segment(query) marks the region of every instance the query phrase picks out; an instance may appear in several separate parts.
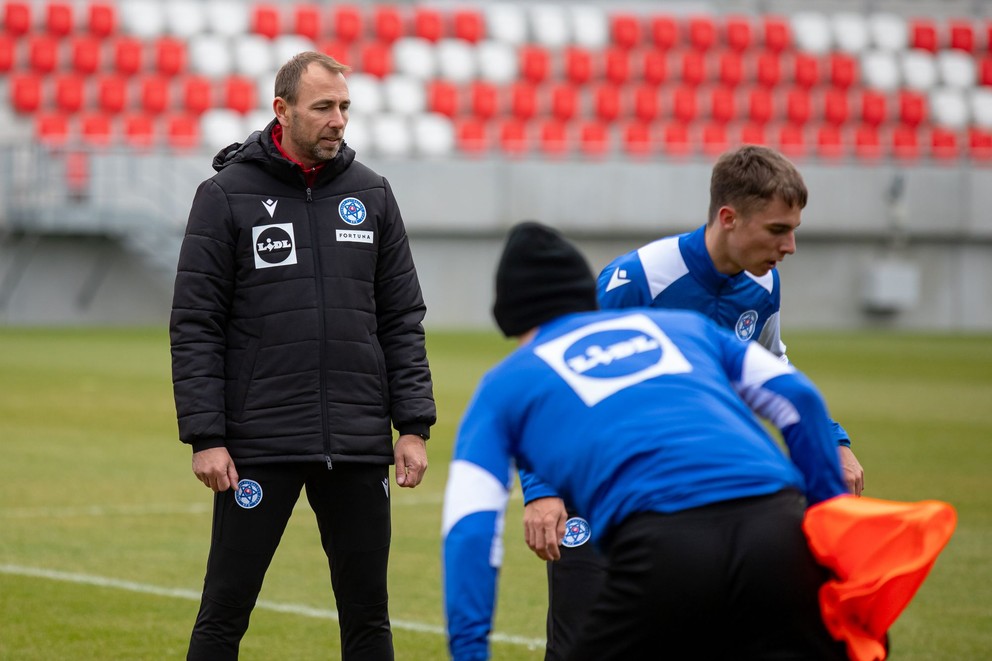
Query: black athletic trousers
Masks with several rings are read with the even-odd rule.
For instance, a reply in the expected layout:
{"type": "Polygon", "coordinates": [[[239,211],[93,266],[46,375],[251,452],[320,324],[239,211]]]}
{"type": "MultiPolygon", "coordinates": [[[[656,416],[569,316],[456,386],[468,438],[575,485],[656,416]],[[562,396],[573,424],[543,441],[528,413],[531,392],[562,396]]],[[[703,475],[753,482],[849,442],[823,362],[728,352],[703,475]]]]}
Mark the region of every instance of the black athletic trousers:
{"type": "Polygon", "coordinates": [[[339,620],[343,661],[391,661],[393,657],[386,582],[391,529],[388,491],[389,465],[338,463],[329,471],[324,463],[263,464],[239,467],[239,478],[257,481],[263,496],[256,506],[246,509],[237,504],[232,490],[215,495],[211,543],[201,604],[191,638],[187,659],[199,661],[225,661],[236,657],[264,576],[303,487],[316,517],[322,545],[328,558],[331,579],[339,620]]]}
{"type": "MultiPolygon", "coordinates": [[[[832,639],[822,622],[817,597],[818,590],[829,574],[814,561],[801,528],[806,503],[798,492],[786,491],[769,496],[734,500],[669,515],[649,513],[634,515],[619,526],[608,543],[607,571],[598,593],[573,606],[572,617],[577,617],[573,645],[557,652],[570,661],[596,661],[642,659],[842,661],[848,658],[843,644],[832,639]]],[[[572,572],[571,581],[584,581],[579,573],[572,572]]],[[[562,600],[554,594],[552,605],[562,600]]]]}

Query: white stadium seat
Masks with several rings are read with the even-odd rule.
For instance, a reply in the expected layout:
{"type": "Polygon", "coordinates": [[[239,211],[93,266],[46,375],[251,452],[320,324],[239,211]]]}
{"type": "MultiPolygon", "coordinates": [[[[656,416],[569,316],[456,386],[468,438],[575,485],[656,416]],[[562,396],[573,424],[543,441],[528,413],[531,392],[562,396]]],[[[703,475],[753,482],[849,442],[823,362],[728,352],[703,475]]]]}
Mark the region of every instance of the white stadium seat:
{"type": "Polygon", "coordinates": [[[257,77],[272,73],[276,69],[273,57],[271,42],[266,38],[259,35],[243,35],[233,39],[233,65],[236,72],[245,76],[257,77]]]}
{"type": "Polygon", "coordinates": [[[564,5],[544,4],[537,4],[529,7],[529,14],[531,25],[531,33],[538,44],[550,48],[561,48],[572,42],[571,32],[564,5]]]}
{"type": "Polygon", "coordinates": [[[859,54],[871,47],[871,37],[866,17],[862,13],[850,12],[838,12],[831,17],[832,39],[838,49],[846,53],[859,54]]]}
{"type": "Polygon", "coordinates": [[[399,115],[419,114],[426,110],[426,93],[424,81],[405,74],[391,74],[382,79],[381,84],[385,108],[387,112],[399,115]]]}
{"type": "Polygon", "coordinates": [[[529,37],[526,14],[520,5],[498,2],[490,2],[485,5],[485,17],[488,30],[488,38],[513,45],[521,45],[528,41],[529,37]]]}
{"type": "Polygon", "coordinates": [[[791,27],[795,43],[800,50],[815,54],[825,54],[833,48],[833,36],[830,21],[826,16],[820,13],[807,11],[794,14],[791,19],[791,27]]]}
{"type": "Polygon", "coordinates": [[[574,44],[589,49],[603,49],[610,43],[610,32],[609,23],[604,10],[600,6],[581,4],[575,4],[568,7],[574,44]]]}
{"type": "Polygon", "coordinates": [[[985,129],[992,129],[992,88],[984,87],[976,87],[968,92],[970,112],[973,122],[978,126],[985,129]]]}
{"type": "Polygon", "coordinates": [[[977,75],[975,60],[971,54],[960,50],[948,49],[938,52],[936,59],[941,81],[946,85],[954,88],[965,89],[973,87],[976,83],[977,75]]]}
{"type": "Polygon", "coordinates": [[[878,50],[893,51],[900,51],[908,48],[908,27],[904,18],[894,13],[880,12],[869,15],[868,24],[872,43],[878,50]]]}
{"type": "Polygon", "coordinates": [[[188,39],[207,30],[207,16],[203,2],[190,0],[169,0],[163,3],[167,31],[173,35],[183,39],[188,39]]]}
{"type": "Polygon", "coordinates": [[[217,34],[228,36],[247,35],[250,30],[249,8],[248,3],[236,0],[208,0],[205,8],[207,25],[208,30],[217,34]]]}
{"type": "Polygon", "coordinates": [[[476,50],[479,72],[479,77],[485,81],[497,84],[509,84],[518,78],[519,64],[515,47],[507,43],[493,40],[486,40],[477,45],[476,50]]]}
{"type": "Polygon", "coordinates": [[[348,75],[347,79],[351,104],[351,116],[371,116],[383,112],[384,108],[384,97],[379,79],[372,75],[352,72],[348,75]]]}
{"type": "Polygon", "coordinates": [[[189,65],[193,71],[215,78],[226,76],[233,72],[234,68],[233,54],[227,38],[211,34],[200,34],[188,40],[188,51],[189,65]]]}
{"type": "Polygon", "coordinates": [[[376,154],[388,157],[401,157],[410,155],[413,150],[413,141],[409,121],[407,116],[388,114],[376,115],[370,119],[371,137],[376,154]]]}
{"type": "Polygon", "coordinates": [[[414,147],[417,153],[425,156],[436,157],[444,157],[452,155],[455,149],[455,132],[451,120],[446,116],[434,113],[429,113],[412,116],[412,128],[414,147]]]}
{"type": "Polygon", "coordinates": [[[150,39],[163,35],[166,30],[166,24],[165,15],[161,4],[154,0],[126,0],[121,3],[119,13],[122,33],[123,32],[142,39],[150,39]]]}
{"type": "Polygon", "coordinates": [[[392,57],[394,68],[397,72],[413,76],[422,80],[428,80],[434,77],[437,71],[436,60],[433,43],[426,39],[417,37],[404,37],[394,42],[392,49],[392,57]]]}
{"type": "Polygon", "coordinates": [[[213,151],[219,150],[235,142],[243,142],[249,133],[244,126],[242,116],[238,113],[231,110],[215,108],[207,111],[200,118],[200,130],[205,147],[213,151]]]}
{"type": "Polygon", "coordinates": [[[936,87],[938,82],[937,61],[930,52],[919,49],[908,49],[899,54],[899,59],[902,77],[905,85],[910,88],[919,91],[928,91],[936,87]]]}
{"type": "Polygon", "coordinates": [[[244,116],[242,122],[245,133],[245,138],[254,131],[264,129],[275,117],[274,113],[271,107],[271,87],[270,92],[265,98],[268,99],[267,108],[260,108],[250,112],[244,116]]]}
{"type": "Polygon", "coordinates": [[[440,39],[435,46],[435,51],[438,73],[441,78],[457,83],[468,83],[476,78],[478,71],[475,46],[462,39],[440,39]]]}
{"type": "Polygon", "coordinates": [[[958,130],[966,128],[970,122],[970,113],[964,93],[959,89],[944,87],[933,89],[929,96],[929,103],[931,115],[935,124],[944,127],[958,130]]]}
{"type": "Polygon", "coordinates": [[[369,118],[362,116],[351,116],[345,129],[344,139],[346,144],[359,153],[359,157],[370,154],[373,150],[370,134],[369,122],[369,118]]]}
{"type": "Polygon", "coordinates": [[[896,57],[893,53],[879,50],[869,50],[861,56],[861,71],[866,85],[881,91],[892,92],[896,91],[902,84],[902,79],[896,57]]]}
{"type": "Polygon", "coordinates": [[[317,50],[315,44],[308,38],[298,35],[283,34],[276,37],[272,43],[272,55],[276,69],[300,52],[317,50]]]}

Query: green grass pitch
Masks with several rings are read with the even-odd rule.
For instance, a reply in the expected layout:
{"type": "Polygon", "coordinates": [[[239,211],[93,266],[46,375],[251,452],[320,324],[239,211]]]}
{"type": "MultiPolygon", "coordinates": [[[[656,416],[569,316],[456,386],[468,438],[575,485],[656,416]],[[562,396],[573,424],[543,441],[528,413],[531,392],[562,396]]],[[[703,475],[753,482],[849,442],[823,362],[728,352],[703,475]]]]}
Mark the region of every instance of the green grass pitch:
{"type": "MultiPolygon", "coordinates": [[[[0,331],[0,658],[7,660],[95,659],[152,660],[183,657],[197,603],[206,558],[210,520],[210,493],[191,475],[189,450],[178,442],[170,382],[168,340],[164,330],[6,329],[0,331]]],[[[866,495],[903,500],[942,499],[958,508],[959,527],[924,586],[892,630],[892,660],[992,659],[992,336],[915,334],[871,333],[792,333],[789,357],[821,386],[834,416],[853,435],[855,451],[866,469],[866,495]]],[[[390,568],[391,605],[397,660],[445,659],[439,568],[440,512],[453,436],[467,400],[480,375],[513,347],[493,333],[428,332],[440,419],[429,446],[431,464],[424,483],[415,490],[393,488],[393,546],[390,568]]],[[[299,506],[271,568],[242,648],[244,658],[336,658],[338,637],[327,573],[311,513],[299,506]]],[[[507,516],[506,555],[500,590],[493,658],[508,661],[541,660],[545,605],[544,565],[522,543],[519,492],[507,516]]]]}

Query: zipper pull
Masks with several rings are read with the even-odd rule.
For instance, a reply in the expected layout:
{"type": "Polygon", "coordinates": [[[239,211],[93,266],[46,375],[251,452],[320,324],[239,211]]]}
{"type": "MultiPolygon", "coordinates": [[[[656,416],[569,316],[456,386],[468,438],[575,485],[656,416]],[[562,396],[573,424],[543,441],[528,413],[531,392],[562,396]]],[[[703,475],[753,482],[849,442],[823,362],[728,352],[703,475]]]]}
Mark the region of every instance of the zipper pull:
{"type": "Polygon", "coordinates": [[[307,198],[307,202],[312,202],[312,189],[309,187],[307,187],[306,192],[307,198]]]}
{"type": "Polygon", "coordinates": [[[325,455],[325,459],[328,471],[333,469],[332,462],[332,461],[329,455],[325,455]]]}

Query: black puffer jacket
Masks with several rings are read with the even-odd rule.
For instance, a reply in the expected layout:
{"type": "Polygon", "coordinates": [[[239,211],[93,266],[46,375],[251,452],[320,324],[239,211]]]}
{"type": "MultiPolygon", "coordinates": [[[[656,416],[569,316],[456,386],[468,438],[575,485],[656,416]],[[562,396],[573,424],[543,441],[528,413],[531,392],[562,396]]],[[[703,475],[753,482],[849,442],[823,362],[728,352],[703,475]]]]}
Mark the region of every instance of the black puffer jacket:
{"type": "Polygon", "coordinates": [[[311,460],[392,463],[392,423],[400,433],[427,434],[436,417],[422,324],[426,310],[399,209],[386,179],[354,160],[355,152],[346,146],[320,170],[309,188],[300,167],[283,157],[271,139],[271,126],[220,152],[213,162],[218,173],[201,184],[194,198],[180,255],[170,325],[174,389],[181,440],[198,450],[225,445],[238,463],[311,460]]]}

